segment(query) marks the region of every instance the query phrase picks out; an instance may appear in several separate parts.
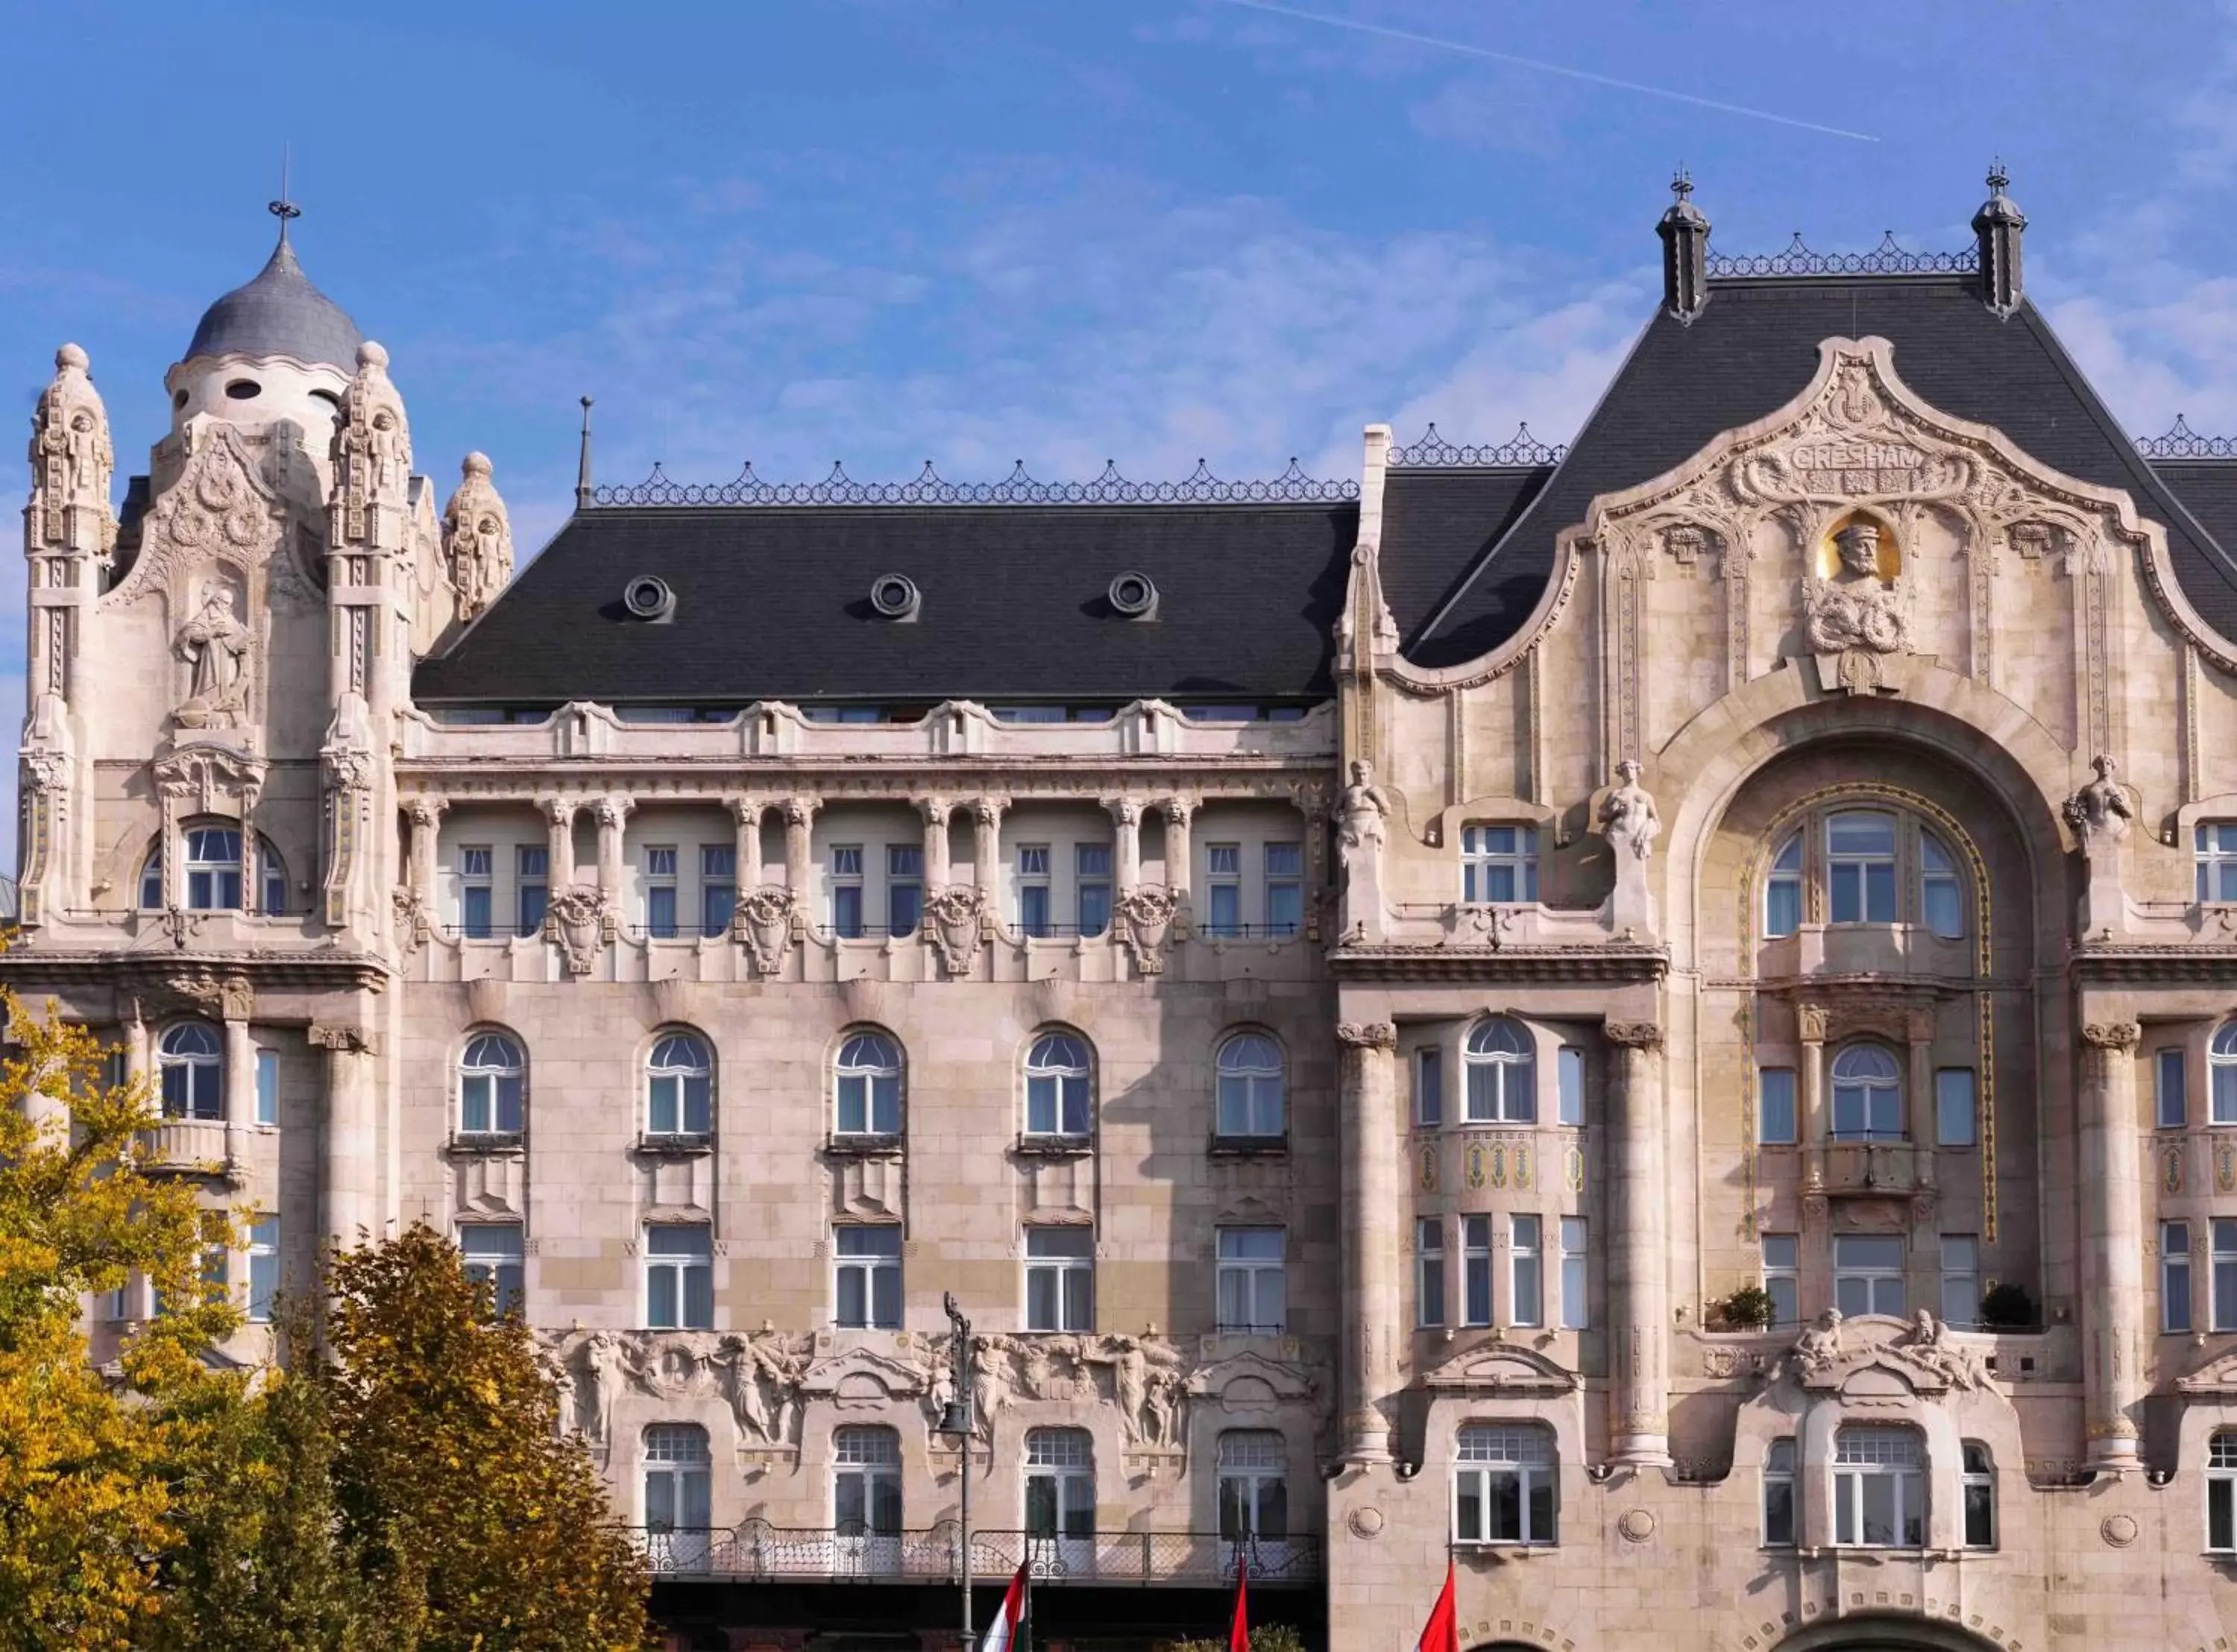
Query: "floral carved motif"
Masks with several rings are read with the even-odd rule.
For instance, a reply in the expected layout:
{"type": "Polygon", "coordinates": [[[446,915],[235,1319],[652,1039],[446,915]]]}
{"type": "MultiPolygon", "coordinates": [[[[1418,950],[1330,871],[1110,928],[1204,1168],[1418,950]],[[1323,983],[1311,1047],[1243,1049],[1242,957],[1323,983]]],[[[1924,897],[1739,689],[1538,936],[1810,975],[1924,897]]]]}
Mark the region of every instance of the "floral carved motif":
{"type": "Polygon", "coordinates": [[[1171,889],[1158,885],[1138,885],[1122,893],[1113,906],[1120,938],[1139,973],[1147,976],[1164,972],[1165,953],[1179,898],[1171,889]]]}
{"type": "Polygon", "coordinates": [[[968,978],[975,973],[980,957],[983,917],[986,908],[985,892],[973,885],[947,885],[935,890],[926,898],[924,912],[947,972],[953,978],[968,978]]]}
{"type": "Polygon", "coordinates": [[[607,938],[606,928],[609,911],[604,892],[595,885],[573,884],[552,894],[546,906],[544,937],[560,946],[569,975],[577,977],[589,976],[607,938]]]}
{"type": "Polygon", "coordinates": [[[783,885],[763,885],[744,892],[734,910],[732,924],[733,936],[744,944],[753,970],[762,977],[773,977],[781,971],[792,938],[792,923],[797,898],[792,890],[783,885]]]}

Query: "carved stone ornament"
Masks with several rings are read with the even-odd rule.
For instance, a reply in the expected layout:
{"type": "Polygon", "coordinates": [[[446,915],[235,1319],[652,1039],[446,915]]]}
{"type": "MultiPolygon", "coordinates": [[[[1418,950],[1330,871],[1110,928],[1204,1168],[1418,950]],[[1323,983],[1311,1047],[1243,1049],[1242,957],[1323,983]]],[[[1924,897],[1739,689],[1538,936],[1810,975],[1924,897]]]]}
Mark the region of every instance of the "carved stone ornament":
{"type": "Polygon", "coordinates": [[[247,438],[235,425],[213,423],[188,425],[190,449],[178,477],[155,503],[144,529],[142,551],[124,580],[103,602],[126,605],[158,592],[190,620],[200,602],[195,588],[197,574],[214,574],[221,562],[243,571],[262,564],[269,570],[274,589],[300,596],[309,589],[282,545],[283,504],[247,438]]]}
{"type": "Polygon", "coordinates": [[[324,782],[330,790],[363,790],[372,784],[376,770],[369,718],[364,699],[353,691],[343,692],[320,751],[324,782]]]}
{"type": "Polygon", "coordinates": [[[359,346],[357,372],[345,393],[331,446],[333,484],[329,541],[333,550],[403,550],[403,526],[408,510],[412,450],[403,403],[386,372],[389,358],[384,347],[369,339],[359,346]]]}
{"type": "Polygon", "coordinates": [[[781,971],[792,938],[792,919],[797,899],[793,891],[783,885],[766,885],[744,892],[734,909],[732,926],[734,936],[744,944],[753,969],[762,977],[774,977],[781,971]]]}
{"type": "Polygon", "coordinates": [[[366,1029],[339,1023],[313,1023],[307,1029],[307,1041],[314,1046],[341,1053],[368,1055],[378,1053],[378,1044],[374,1034],[366,1029]]]}
{"type": "Polygon", "coordinates": [[[1379,869],[1379,858],[1386,840],[1386,821],[1391,807],[1387,794],[1375,783],[1372,765],[1361,759],[1349,765],[1350,781],[1339,794],[1336,805],[1339,857],[1349,876],[1356,867],[1379,869]]]}
{"type": "Polygon", "coordinates": [[[1822,1004],[1805,1002],[1796,1005],[1798,1036],[1802,1042],[1821,1043],[1828,1037],[1829,1010],[1822,1004]]]}
{"type": "Polygon", "coordinates": [[[933,891],[926,898],[923,911],[947,974],[953,978],[967,978],[974,975],[980,958],[983,914],[986,909],[985,892],[973,885],[947,885],[933,891]]]}
{"type": "Polygon", "coordinates": [[[513,549],[507,510],[492,479],[491,459],[478,451],[468,453],[462,464],[462,481],[446,505],[443,523],[443,546],[449,577],[458,599],[459,618],[470,621],[488,607],[512,576],[513,549]]]}
{"type": "Polygon", "coordinates": [[[1163,885],[1139,884],[1122,892],[1113,905],[1118,936],[1139,974],[1151,977],[1164,972],[1165,955],[1179,898],[1174,891],[1163,885]]]}
{"type": "Polygon", "coordinates": [[[1635,760],[1626,759],[1617,764],[1617,784],[1603,800],[1597,814],[1600,829],[1618,853],[1642,862],[1649,858],[1653,841],[1661,826],[1653,797],[1639,783],[1643,767],[1635,760]]]}
{"type": "Polygon", "coordinates": [[[261,760],[226,745],[198,743],[183,747],[152,763],[152,777],[159,794],[175,802],[182,810],[214,811],[223,800],[237,801],[261,789],[267,767],[261,760]]]}
{"type": "Polygon", "coordinates": [[[36,405],[29,456],[32,475],[31,499],[26,514],[27,552],[86,555],[105,559],[112,554],[118,527],[109,502],[115,460],[102,398],[90,382],[87,353],[76,344],[65,344],[56,352],[56,375],[36,405]]]}
{"type": "Polygon", "coordinates": [[[608,911],[604,892],[595,885],[574,883],[551,895],[545,912],[544,936],[560,947],[569,975],[584,977],[591,973],[606,939],[605,926],[608,911]]]}
{"type": "Polygon", "coordinates": [[[1621,1048],[1659,1049],[1663,1042],[1663,1030],[1658,1023],[1610,1021],[1605,1023],[1604,1031],[1608,1042],[1621,1048]]]}
{"type": "Polygon", "coordinates": [[[1435,1392],[1467,1394],[1501,1399],[1553,1399],[1576,1392],[1581,1386],[1577,1374],[1539,1351],[1513,1342],[1497,1341],[1480,1344],[1452,1356],[1422,1375],[1422,1385],[1435,1392]]]}
{"type": "Polygon", "coordinates": [[[181,728],[234,728],[245,721],[253,642],[252,631],[238,613],[240,600],[231,579],[214,576],[203,582],[193,612],[174,635],[174,648],[188,667],[188,693],[172,712],[173,721],[181,728]]]}
{"type": "Polygon", "coordinates": [[[392,891],[392,905],[395,915],[398,939],[406,953],[415,952],[431,940],[433,931],[432,916],[426,900],[419,889],[409,885],[398,885],[392,891]]]}
{"type": "Polygon", "coordinates": [[[2082,1030],[2083,1043],[2100,1049],[2131,1052],[2137,1047],[2141,1037],[2140,1025],[2133,1021],[2115,1022],[2085,1023],[2082,1030]]]}
{"type": "Polygon", "coordinates": [[[1339,1043],[1349,1048],[1395,1050],[1396,1040],[1395,1024],[1387,1022],[1361,1023],[1346,1021],[1338,1023],[1336,1032],[1339,1043]]]}
{"type": "Polygon", "coordinates": [[[2118,844],[2127,837],[2133,813],[2124,791],[2116,779],[2117,762],[2110,754],[2100,754],[2091,760],[2095,777],[2068,799],[2062,810],[2067,822],[2088,848],[2102,844],[2118,844]]]}
{"type": "Polygon", "coordinates": [[[1857,520],[1842,529],[1836,539],[1839,569],[1831,578],[1805,580],[1805,637],[1811,650],[1821,657],[1837,660],[1838,685],[1848,694],[1877,692],[1884,685],[1880,657],[1908,649],[1908,634],[1894,580],[1883,582],[1878,572],[1880,528],[1869,521],[1857,520]]]}
{"type": "Polygon", "coordinates": [[[1848,1322],[1837,1310],[1828,1309],[1798,1336],[1792,1349],[1773,1370],[1775,1377],[1792,1377],[1805,1390],[1837,1392],[1851,1402],[1867,1405],[1910,1394],[1937,1394],[1952,1391],[2003,1393],[1978,1348],[1955,1339],[1946,1325],[1922,1308],[1907,1322],[1874,1316],[1848,1322]]]}
{"type": "Polygon", "coordinates": [[[207,1015],[228,1021],[247,1021],[254,1017],[254,994],[251,983],[244,977],[179,976],[168,978],[164,987],[175,997],[207,1015]]]}

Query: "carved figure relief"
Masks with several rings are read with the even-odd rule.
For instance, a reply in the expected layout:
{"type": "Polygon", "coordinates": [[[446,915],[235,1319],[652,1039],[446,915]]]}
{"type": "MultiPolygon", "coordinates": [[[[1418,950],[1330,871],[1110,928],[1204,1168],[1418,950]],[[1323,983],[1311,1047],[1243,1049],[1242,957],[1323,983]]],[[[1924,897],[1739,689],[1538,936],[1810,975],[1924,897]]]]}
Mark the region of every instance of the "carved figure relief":
{"type": "Polygon", "coordinates": [[[2116,781],[2117,762],[2110,754],[2100,754],[2091,760],[2095,777],[2068,799],[2062,812],[2069,825],[2082,840],[2085,848],[2117,844],[2126,838],[2133,814],[2123,787],[2116,781]]]}
{"type": "Polygon", "coordinates": [[[604,892],[595,885],[573,884],[551,895],[546,908],[545,936],[560,946],[569,974],[578,977],[590,975],[605,940],[606,899],[604,892]]]}
{"type": "Polygon", "coordinates": [[[1336,806],[1339,857],[1348,872],[1359,865],[1376,865],[1386,840],[1385,822],[1390,808],[1387,795],[1374,783],[1372,765],[1363,759],[1350,764],[1350,780],[1339,795],[1336,806]]]}
{"type": "Polygon", "coordinates": [[[205,581],[194,614],[176,633],[174,647],[189,668],[188,694],[172,713],[174,722],[185,728],[234,728],[244,721],[247,667],[252,635],[238,612],[238,599],[233,584],[221,576],[205,581]]]}
{"type": "Polygon", "coordinates": [[[345,394],[330,451],[333,480],[329,538],[333,550],[401,550],[412,456],[408,427],[401,399],[386,375],[387,352],[370,339],[359,346],[357,372],[345,394]]]}
{"type": "Polygon", "coordinates": [[[1142,884],[1122,892],[1114,906],[1119,938],[1140,974],[1150,976],[1164,972],[1164,956],[1179,899],[1171,889],[1160,885],[1142,884]]]}
{"type": "Polygon", "coordinates": [[[510,580],[513,565],[513,550],[507,510],[492,481],[492,466],[487,456],[471,451],[462,463],[462,480],[445,507],[443,526],[443,546],[449,577],[458,598],[459,618],[470,621],[489,606],[510,580]]]}
{"type": "Polygon", "coordinates": [[[974,974],[980,960],[982,919],[986,906],[985,892],[973,885],[947,885],[933,891],[925,900],[925,914],[947,974],[953,978],[967,978],[974,974]]]}
{"type": "Polygon", "coordinates": [[[1839,529],[1833,537],[1838,568],[1831,577],[1805,581],[1805,635],[1811,650],[1822,656],[1838,656],[1839,686],[1848,693],[1876,692],[1884,685],[1879,657],[1907,649],[1907,633],[1893,578],[1882,582],[1882,528],[1868,518],[1856,517],[1839,529]]]}
{"type": "Polygon", "coordinates": [[[747,947],[747,954],[756,974],[772,977],[780,972],[791,942],[792,918],[796,903],[793,890],[782,885],[763,885],[747,892],[738,901],[733,913],[733,933],[747,947]]]}
{"type": "Polygon", "coordinates": [[[89,380],[87,352],[74,344],[65,344],[56,352],[56,376],[40,397],[33,415],[33,432],[30,451],[34,488],[28,517],[30,550],[89,554],[106,559],[113,551],[117,527],[109,501],[115,461],[104,405],[89,380]]]}

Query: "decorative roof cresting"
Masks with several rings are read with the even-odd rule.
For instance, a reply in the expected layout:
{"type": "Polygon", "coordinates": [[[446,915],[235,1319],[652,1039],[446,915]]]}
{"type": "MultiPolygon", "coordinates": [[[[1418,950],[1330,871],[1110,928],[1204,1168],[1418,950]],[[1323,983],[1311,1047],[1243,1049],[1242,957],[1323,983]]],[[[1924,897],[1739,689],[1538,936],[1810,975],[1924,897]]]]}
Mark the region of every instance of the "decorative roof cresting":
{"type": "Polygon", "coordinates": [[[757,476],[749,460],[736,478],[719,484],[689,484],[672,480],[657,462],[643,482],[628,485],[602,485],[588,490],[590,503],[598,506],[1050,505],[1336,503],[1358,498],[1356,481],[1311,478],[1293,457],[1285,471],[1269,480],[1232,481],[1215,477],[1201,459],[1193,473],[1178,481],[1140,483],[1125,478],[1110,461],[1102,474],[1087,482],[1045,482],[1033,478],[1020,460],[1008,476],[997,482],[954,483],[939,477],[929,459],[915,477],[896,482],[860,482],[847,475],[840,462],[820,481],[776,484],[757,476]]]}
{"type": "Polygon", "coordinates": [[[1559,464],[1568,451],[1565,444],[1548,444],[1535,438],[1524,420],[1510,439],[1499,444],[1453,444],[1442,437],[1434,421],[1414,444],[1390,448],[1387,462],[1391,468],[1472,468],[1535,467],[1559,464]]]}
{"type": "Polygon", "coordinates": [[[2142,457],[2154,460],[2237,458],[2237,437],[2201,435],[2188,425],[2185,416],[2179,411],[2168,430],[2157,437],[2135,438],[2135,446],[2142,457]]]}
{"type": "Polygon", "coordinates": [[[1946,253],[1913,252],[1898,246],[1889,230],[1877,247],[1864,253],[1820,253],[1807,247],[1798,229],[1786,247],[1775,253],[1762,254],[1726,254],[1712,250],[1707,255],[1707,273],[1715,278],[1845,274],[1977,273],[1980,261],[1977,246],[1946,253]]]}

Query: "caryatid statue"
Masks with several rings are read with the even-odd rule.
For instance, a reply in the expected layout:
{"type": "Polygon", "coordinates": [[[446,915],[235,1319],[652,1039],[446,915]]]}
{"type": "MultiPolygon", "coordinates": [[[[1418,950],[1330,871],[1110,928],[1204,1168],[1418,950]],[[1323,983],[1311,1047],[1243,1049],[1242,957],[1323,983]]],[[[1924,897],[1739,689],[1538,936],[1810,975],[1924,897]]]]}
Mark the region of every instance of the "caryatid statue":
{"type": "Polygon", "coordinates": [[[1640,783],[1643,766],[1636,760],[1625,759],[1617,764],[1618,784],[1603,800],[1597,817],[1603,833],[1612,845],[1638,860],[1646,860],[1661,824],[1653,798],[1640,783]]]}

